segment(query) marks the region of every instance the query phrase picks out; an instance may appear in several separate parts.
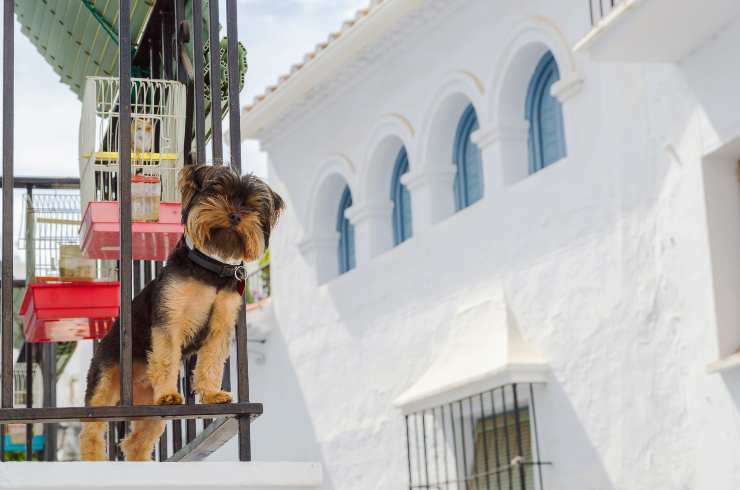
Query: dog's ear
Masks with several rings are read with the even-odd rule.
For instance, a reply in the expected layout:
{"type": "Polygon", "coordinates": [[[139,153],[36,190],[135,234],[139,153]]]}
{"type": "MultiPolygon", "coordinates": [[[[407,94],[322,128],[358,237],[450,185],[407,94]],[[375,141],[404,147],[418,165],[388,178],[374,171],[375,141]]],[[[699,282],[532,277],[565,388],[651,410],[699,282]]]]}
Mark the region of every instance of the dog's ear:
{"type": "Polygon", "coordinates": [[[270,189],[272,200],[272,211],[270,214],[270,227],[272,228],[276,225],[279,218],[282,212],[285,208],[285,203],[279,194],[270,189]]]}
{"type": "Polygon", "coordinates": [[[189,207],[194,196],[202,189],[203,179],[203,175],[207,168],[205,165],[185,165],[180,172],[178,182],[178,189],[181,194],[181,201],[183,210],[189,207]]]}

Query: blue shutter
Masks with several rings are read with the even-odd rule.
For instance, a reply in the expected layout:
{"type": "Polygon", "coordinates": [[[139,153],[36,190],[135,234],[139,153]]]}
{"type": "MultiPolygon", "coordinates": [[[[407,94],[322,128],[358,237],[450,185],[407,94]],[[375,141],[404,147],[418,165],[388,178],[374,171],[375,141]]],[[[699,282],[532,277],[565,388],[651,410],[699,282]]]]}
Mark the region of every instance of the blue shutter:
{"type": "Polygon", "coordinates": [[[347,185],[341,196],[339,205],[337,221],[337,230],[339,234],[338,254],[339,270],[340,274],[347,272],[355,268],[356,264],[355,255],[355,250],[354,227],[345,216],[345,212],[352,204],[352,196],[349,188],[347,185]]]}
{"type": "Polygon", "coordinates": [[[564,157],[566,152],[563,124],[562,110],[560,102],[550,94],[552,85],[559,80],[559,71],[555,59],[549,51],[542,58],[538,64],[529,85],[526,102],[526,117],[529,123],[529,150],[530,174],[537,171],[564,157]]]}
{"type": "Polygon", "coordinates": [[[408,172],[409,168],[408,156],[405,148],[402,148],[396,160],[392,176],[391,185],[391,198],[394,205],[393,212],[394,239],[396,246],[411,237],[412,233],[411,198],[409,191],[401,182],[401,176],[408,172]]]}
{"type": "Polygon", "coordinates": [[[471,136],[479,127],[477,115],[472,104],[466,108],[459,122],[456,134],[454,148],[454,161],[457,168],[455,179],[455,196],[456,206],[458,210],[462,209],[480,200],[483,195],[483,176],[481,151],[471,140],[471,136]]]}

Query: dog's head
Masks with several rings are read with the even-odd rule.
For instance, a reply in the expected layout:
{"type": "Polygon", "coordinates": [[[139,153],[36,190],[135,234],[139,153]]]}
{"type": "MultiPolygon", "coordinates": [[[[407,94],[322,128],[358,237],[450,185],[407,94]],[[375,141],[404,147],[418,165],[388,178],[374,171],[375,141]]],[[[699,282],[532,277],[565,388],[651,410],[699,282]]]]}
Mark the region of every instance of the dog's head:
{"type": "Polygon", "coordinates": [[[182,197],[183,220],[186,234],[190,237],[195,247],[205,252],[215,254],[225,259],[250,261],[260,258],[269,244],[270,232],[275,225],[284,206],[283,200],[264,181],[253,175],[240,176],[228,166],[219,166],[193,165],[184,167],[180,173],[179,187],[182,197]]]}

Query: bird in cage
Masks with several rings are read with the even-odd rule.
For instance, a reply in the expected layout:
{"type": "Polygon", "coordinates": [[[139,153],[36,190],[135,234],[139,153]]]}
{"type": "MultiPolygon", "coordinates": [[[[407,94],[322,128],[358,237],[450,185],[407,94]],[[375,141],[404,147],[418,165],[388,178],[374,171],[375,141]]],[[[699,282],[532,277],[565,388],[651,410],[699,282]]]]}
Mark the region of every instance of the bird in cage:
{"type": "Polygon", "coordinates": [[[152,152],[154,148],[154,121],[150,118],[134,118],[131,123],[131,137],[132,151],[136,153],[145,153],[152,152]]]}

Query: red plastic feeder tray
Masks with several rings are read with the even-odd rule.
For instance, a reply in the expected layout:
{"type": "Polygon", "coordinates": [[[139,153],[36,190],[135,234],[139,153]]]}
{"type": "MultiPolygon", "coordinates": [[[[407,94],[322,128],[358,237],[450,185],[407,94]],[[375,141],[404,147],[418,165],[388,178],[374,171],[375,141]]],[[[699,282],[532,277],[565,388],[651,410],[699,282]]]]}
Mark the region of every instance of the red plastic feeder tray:
{"type": "Polygon", "coordinates": [[[23,318],[24,323],[23,330],[27,342],[55,342],[102,338],[111,328],[119,313],[120,289],[118,282],[77,281],[76,282],[40,283],[30,284],[26,291],[19,313],[23,318]]]}
{"type": "MultiPolygon", "coordinates": [[[[181,204],[174,202],[160,202],[160,211],[159,222],[132,222],[132,240],[133,258],[137,260],[148,260],[165,261],[183,234],[183,228],[181,221],[181,204]]],[[[120,258],[120,243],[119,210],[117,201],[91,201],[86,208],[80,230],[82,254],[88,258],[108,260],[116,260],[120,258]]]]}

